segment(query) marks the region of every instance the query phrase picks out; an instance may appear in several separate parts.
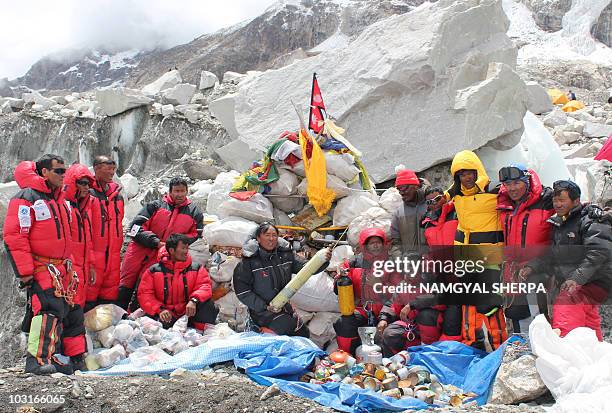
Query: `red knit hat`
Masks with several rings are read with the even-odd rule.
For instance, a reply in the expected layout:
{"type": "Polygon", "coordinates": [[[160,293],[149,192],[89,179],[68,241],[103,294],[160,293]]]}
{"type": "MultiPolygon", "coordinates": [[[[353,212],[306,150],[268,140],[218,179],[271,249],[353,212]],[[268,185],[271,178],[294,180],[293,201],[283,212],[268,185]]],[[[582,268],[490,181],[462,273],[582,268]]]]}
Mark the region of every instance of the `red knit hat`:
{"type": "Polygon", "coordinates": [[[414,171],[408,169],[404,169],[397,172],[395,183],[395,187],[403,185],[420,185],[420,182],[414,171]]]}

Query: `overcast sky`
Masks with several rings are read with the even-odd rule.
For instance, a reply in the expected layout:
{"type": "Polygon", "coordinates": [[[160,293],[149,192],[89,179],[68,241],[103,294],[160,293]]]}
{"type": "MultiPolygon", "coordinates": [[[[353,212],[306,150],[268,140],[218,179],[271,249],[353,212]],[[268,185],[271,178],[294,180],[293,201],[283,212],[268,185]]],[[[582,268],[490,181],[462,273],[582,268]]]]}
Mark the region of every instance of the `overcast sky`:
{"type": "Polygon", "coordinates": [[[39,59],[47,54],[69,48],[90,48],[102,46],[121,48],[145,48],[161,44],[171,46],[188,42],[200,35],[256,17],[276,0],[180,0],[176,1],[150,0],[59,0],[55,1],[43,0],[0,0],[0,78],[7,77],[11,79],[21,76],[39,59]]]}

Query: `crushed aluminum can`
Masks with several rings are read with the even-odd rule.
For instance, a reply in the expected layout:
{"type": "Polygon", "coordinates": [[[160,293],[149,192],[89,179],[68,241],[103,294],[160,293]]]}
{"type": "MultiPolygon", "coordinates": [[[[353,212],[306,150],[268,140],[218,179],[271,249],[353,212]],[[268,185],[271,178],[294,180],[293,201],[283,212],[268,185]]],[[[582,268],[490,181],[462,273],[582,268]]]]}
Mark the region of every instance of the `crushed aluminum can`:
{"type": "Polygon", "coordinates": [[[375,378],[382,382],[386,377],[386,373],[382,367],[377,367],[375,371],[374,376],[375,378]]]}
{"type": "Polygon", "coordinates": [[[373,377],[366,377],[363,382],[364,386],[364,388],[377,392],[381,389],[381,384],[379,380],[373,377]]]}
{"type": "Polygon", "coordinates": [[[364,366],[363,374],[366,375],[374,377],[376,370],[376,365],[372,363],[365,363],[364,366]]]}
{"type": "Polygon", "coordinates": [[[391,389],[383,391],[382,394],[385,396],[392,397],[396,399],[400,399],[402,396],[402,392],[397,388],[393,388],[395,389],[391,389]]]}
{"type": "Polygon", "coordinates": [[[386,379],[382,381],[383,388],[386,390],[396,389],[398,387],[398,383],[396,378],[394,377],[392,378],[386,378],[386,379]]]}

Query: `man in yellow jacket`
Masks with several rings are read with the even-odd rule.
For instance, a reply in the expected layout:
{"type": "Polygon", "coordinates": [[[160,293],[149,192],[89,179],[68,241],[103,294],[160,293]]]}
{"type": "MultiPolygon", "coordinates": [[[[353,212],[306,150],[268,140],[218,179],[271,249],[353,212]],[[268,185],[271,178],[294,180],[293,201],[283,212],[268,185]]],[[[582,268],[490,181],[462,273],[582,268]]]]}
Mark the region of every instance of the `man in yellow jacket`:
{"type": "MultiPolygon", "coordinates": [[[[500,265],[502,261],[503,234],[497,210],[497,194],[488,188],[490,180],[481,161],[474,152],[465,150],[456,154],[452,162],[451,171],[454,182],[445,195],[448,199],[453,201],[458,218],[458,225],[454,245],[459,246],[464,245],[469,247],[459,249],[461,259],[482,260],[484,271],[467,274],[467,278],[474,281],[487,283],[491,289],[490,282],[500,281],[500,265]]],[[[507,338],[506,324],[502,304],[502,296],[489,293],[487,294],[474,295],[468,304],[462,305],[462,340],[465,344],[484,349],[489,345],[496,350],[507,338]]]]}

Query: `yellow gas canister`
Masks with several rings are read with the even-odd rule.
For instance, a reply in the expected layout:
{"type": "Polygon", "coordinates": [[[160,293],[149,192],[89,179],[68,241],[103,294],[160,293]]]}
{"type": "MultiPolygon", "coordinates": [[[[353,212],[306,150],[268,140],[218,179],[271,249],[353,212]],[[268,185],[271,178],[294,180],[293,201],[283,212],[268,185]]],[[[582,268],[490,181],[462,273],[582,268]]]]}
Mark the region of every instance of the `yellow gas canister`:
{"type": "Polygon", "coordinates": [[[355,308],[355,302],[354,297],[353,284],[350,278],[346,273],[346,271],[343,271],[340,277],[336,281],[336,288],[337,286],[339,304],[340,312],[343,316],[353,315],[355,308]]]}

